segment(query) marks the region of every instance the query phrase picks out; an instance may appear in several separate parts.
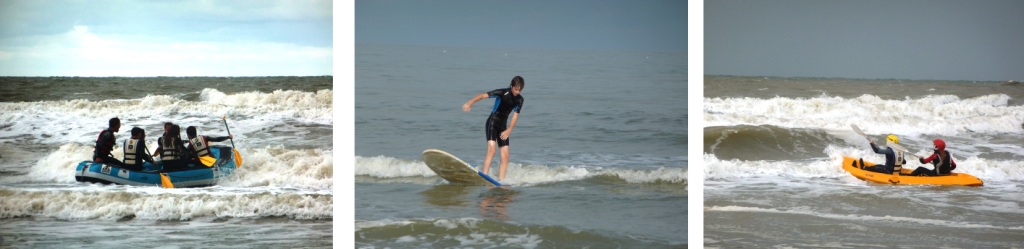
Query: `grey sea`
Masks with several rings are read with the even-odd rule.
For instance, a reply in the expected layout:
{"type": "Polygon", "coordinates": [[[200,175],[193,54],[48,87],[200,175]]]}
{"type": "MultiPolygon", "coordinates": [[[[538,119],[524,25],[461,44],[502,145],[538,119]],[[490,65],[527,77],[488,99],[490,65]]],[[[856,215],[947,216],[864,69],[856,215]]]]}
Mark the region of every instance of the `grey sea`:
{"type": "MultiPolygon", "coordinates": [[[[471,247],[476,248],[665,248],[686,247],[687,236],[686,53],[441,47],[356,44],[355,145],[355,244],[361,248],[471,247]],[[494,100],[484,99],[466,114],[460,106],[476,94],[507,86],[516,74],[525,78],[524,104],[510,142],[510,161],[505,182],[510,188],[451,185],[428,169],[419,155],[429,147],[446,151],[479,168],[486,150],[484,124],[494,100]]],[[[497,176],[497,160],[489,173],[497,176]]]]}
{"type": "MultiPolygon", "coordinates": [[[[0,77],[0,248],[265,248],[330,247],[332,243],[333,207],[332,76],[315,77],[0,77]],[[201,134],[224,137],[229,133],[222,120],[225,116],[243,160],[241,167],[231,176],[220,181],[217,186],[191,189],[165,189],[158,186],[125,186],[75,182],[74,169],[79,162],[90,159],[97,136],[111,117],[118,117],[122,123],[113,152],[115,158],[123,158],[122,146],[133,126],[146,130],[148,148],[156,148],[156,139],[162,135],[162,124],[169,121],[183,126],[197,126],[201,134]]],[[[229,140],[219,143],[231,146],[229,140]]]]}
{"type": "MultiPolygon", "coordinates": [[[[704,207],[704,245],[713,248],[767,247],[853,248],[876,247],[899,248],[1021,248],[1024,244],[1024,103],[1024,85],[1014,81],[997,82],[961,81],[704,76],[704,159],[705,164],[704,207]],[[848,156],[874,162],[884,162],[884,155],[873,153],[867,140],[852,131],[851,124],[861,128],[870,137],[883,142],[888,134],[898,135],[900,145],[921,156],[931,155],[933,139],[943,139],[958,166],[953,172],[975,175],[985,183],[982,187],[893,185],[869,183],[858,179],[841,169],[842,157],[848,156]]],[[[909,156],[905,168],[930,167],[909,156]]]]}

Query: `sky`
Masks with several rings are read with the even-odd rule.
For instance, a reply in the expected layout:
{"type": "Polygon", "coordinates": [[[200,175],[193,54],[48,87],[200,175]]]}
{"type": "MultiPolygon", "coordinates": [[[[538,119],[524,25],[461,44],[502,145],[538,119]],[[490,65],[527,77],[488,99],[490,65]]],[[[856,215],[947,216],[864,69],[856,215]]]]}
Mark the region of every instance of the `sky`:
{"type": "Polygon", "coordinates": [[[332,75],[332,4],[330,0],[246,1],[109,1],[59,0],[49,1],[3,0],[0,4],[0,76],[307,76],[332,75]]]}
{"type": "Polygon", "coordinates": [[[974,1],[924,0],[902,1],[817,1],[805,0],[759,1],[715,0],[704,3],[704,75],[778,76],[785,77],[825,77],[878,79],[1001,81],[1024,80],[1024,1],[1008,0],[974,1]]]}
{"type": "Polygon", "coordinates": [[[530,48],[685,52],[687,47],[687,1],[667,0],[612,1],[606,0],[510,1],[485,0],[481,1],[458,0],[397,1],[393,0],[355,1],[355,44],[383,44],[509,48],[530,48]]]}

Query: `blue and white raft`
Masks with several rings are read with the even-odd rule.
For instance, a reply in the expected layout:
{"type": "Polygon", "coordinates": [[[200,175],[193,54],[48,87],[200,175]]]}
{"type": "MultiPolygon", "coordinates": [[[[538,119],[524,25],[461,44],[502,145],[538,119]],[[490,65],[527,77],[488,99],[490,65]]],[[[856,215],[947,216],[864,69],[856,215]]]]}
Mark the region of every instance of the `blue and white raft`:
{"type": "Polygon", "coordinates": [[[75,179],[79,182],[86,182],[143,186],[161,186],[161,173],[165,174],[175,188],[202,187],[216,185],[220,178],[228,176],[238,167],[233,156],[232,148],[227,146],[211,146],[210,151],[216,162],[211,166],[191,164],[185,168],[167,171],[161,170],[162,166],[146,163],[142,171],[129,170],[118,167],[91,161],[84,161],[78,164],[75,171],[75,179]]]}

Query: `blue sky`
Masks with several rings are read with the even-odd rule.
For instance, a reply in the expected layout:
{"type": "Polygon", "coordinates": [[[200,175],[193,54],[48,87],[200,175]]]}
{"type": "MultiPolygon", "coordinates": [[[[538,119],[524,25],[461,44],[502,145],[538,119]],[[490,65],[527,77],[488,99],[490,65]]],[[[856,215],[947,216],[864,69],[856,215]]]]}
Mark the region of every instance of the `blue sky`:
{"type": "Polygon", "coordinates": [[[687,1],[665,0],[616,1],[602,0],[518,1],[498,1],[440,0],[412,1],[380,0],[380,1],[355,1],[355,44],[386,44],[483,47],[621,50],[664,51],[687,51],[687,1]]]}
{"type": "Polygon", "coordinates": [[[1024,1],[1010,0],[963,1],[938,0],[880,1],[835,1],[789,0],[763,1],[718,0],[706,2],[704,8],[704,74],[716,75],[774,76],[795,77],[832,77],[878,79],[954,80],[1003,81],[1024,79],[1024,1]]]}
{"type": "Polygon", "coordinates": [[[41,1],[5,0],[0,2],[0,75],[5,76],[258,76],[281,75],[332,75],[332,2],[325,0],[311,1],[41,1]]]}

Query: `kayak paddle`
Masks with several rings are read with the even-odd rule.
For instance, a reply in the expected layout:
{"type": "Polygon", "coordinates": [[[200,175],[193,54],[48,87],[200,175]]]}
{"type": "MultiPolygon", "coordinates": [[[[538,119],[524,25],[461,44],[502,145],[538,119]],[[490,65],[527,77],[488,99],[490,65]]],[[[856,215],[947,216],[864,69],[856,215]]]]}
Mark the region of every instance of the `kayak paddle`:
{"type": "Polygon", "coordinates": [[[233,139],[229,128],[227,123],[226,122],[226,116],[222,116],[222,120],[229,135],[229,138],[232,144],[232,149],[234,153],[234,156],[236,164],[236,168],[240,168],[242,164],[242,158],[234,143],[233,144],[233,139]]]}
{"type": "Polygon", "coordinates": [[[904,147],[895,143],[890,142],[892,141],[887,141],[887,146],[896,150],[903,152],[903,153],[911,156],[917,158],[922,158],[912,153],[911,153],[904,147]]]}
{"type": "Polygon", "coordinates": [[[870,137],[869,139],[866,134],[857,126],[854,124],[849,125],[851,126],[855,133],[856,133],[868,140],[870,141],[870,137]]]}

